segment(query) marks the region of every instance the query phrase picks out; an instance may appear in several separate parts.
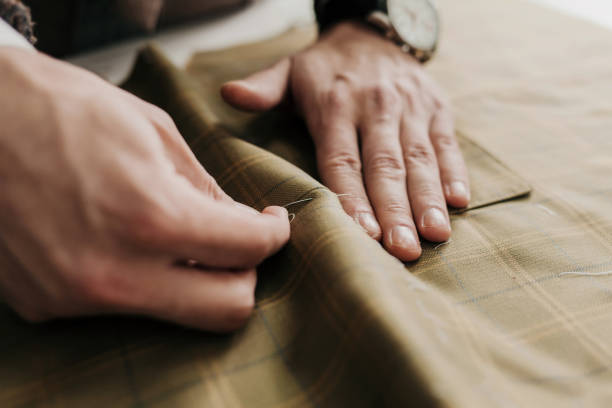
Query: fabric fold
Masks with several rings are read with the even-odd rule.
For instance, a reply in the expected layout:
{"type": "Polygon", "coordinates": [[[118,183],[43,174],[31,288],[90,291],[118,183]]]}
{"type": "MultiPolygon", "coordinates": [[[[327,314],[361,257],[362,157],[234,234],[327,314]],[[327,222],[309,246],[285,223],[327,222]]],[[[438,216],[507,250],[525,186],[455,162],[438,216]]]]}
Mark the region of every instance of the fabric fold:
{"type": "MultiPolygon", "coordinates": [[[[167,110],[203,165],[235,199],[260,209],[269,205],[279,205],[307,198],[313,199],[293,209],[292,238],[287,248],[260,267],[257,314],[280,353],[285,379],[291,381],[295,394],[283,401],[270,384],[257,384],[256,377],[249,378],[262,394],[267,394],[276,404],[337,406],[341,405],[362,406],[404,404],[423,406],[445,406],[462,401],[469,407],[479,396],[467,391],[456,378],[465,370],[476,375],[484,375],[478,363],[470,360],[469,354],[457,354],[457,350],[469,350],[475,347],[472,330],[490,338],[489,346],[499,341],[494,330],[469,312],[459,311],[439,292],[409,273],[405,266],[387,253],[345,214],[336,196],[306,173],[279,157],[233,136],[214,111],[220,107],[209,103],[207,96],[193,79],[176,69],[153,47],[142,51],[132,75],[125,87],[167,110]]],[[[511,361],[511,354],[501,344],[493,352],[500,361],[511,361]]],[[[300,138],[287,129],[301,130],[293,125],[274,129],[292,141],[300,138]]],[[[467,142],[474,159],[480,160],[485,153],[467,142]]],[[[248,121],[244,123],[248,132],[261,131],[261,127],[249,128],[248,121]]],[[[233,124],[234,132],[241,126],[233,124]]]]}
{"type": "MultiPolygon", "coordinates": [[[[259,267],[256,311],[246,328],[230,336],[215,336],[144,319],[111,317],[61,321],[40,325],[25,324],[6,307],[0,308],[1,345],[0,406],[322,407],[421,406],[464,408],[483,407],[607,407],[611,405],[612,353],[611,275],[604,274],[612,267],[612,180],[609,175],[612,168],[610,56],[601,50],[612,49],[611,32],[518,0],[463,1],[439,0],[446,29],[438,57],[426,68],[448,91],[454,105],[462,147],[471,171],[474,198],[484,205],[452,216],[453,240],[440,246],[424,242],[421,260],[403,266],[345,216],[338,199],[318,182],[310,138],[300,121],[288,111],[255,116],[236,114],[219,101],[218,82],[268,64],[273,49],[279,58],[298,44],[290,35],[270,42],[195,56],[186,73],[173,67],[154,49],[143,50],[126,88],[169,111],[200,161],[233,197],[257,208],[313,198],[290,208],[295,215],[290,245],[259,267]],[[598,276],[563,275],[570,271],[598,276]],[[530,196],[520,193],[534,186],[530,196]]],[[[302,35],[299,46],[307,46],[312,37],[302,35]]]]}

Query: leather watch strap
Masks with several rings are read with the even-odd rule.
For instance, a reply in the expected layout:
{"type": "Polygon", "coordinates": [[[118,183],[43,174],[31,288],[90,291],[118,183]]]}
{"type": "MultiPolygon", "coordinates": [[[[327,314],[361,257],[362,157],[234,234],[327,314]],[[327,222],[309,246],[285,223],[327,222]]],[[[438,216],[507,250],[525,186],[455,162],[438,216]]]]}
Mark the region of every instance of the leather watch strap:
{"type": "MultiPolygon", "coordinates": [[[[323,31],[340,21],[359,18],[364,18],[371,12],[378,9],[381,0],[315,0],[315,11],[320,30],[323,31]]],[[[381,1],[386,5],[386,0],[381,1]]]]}

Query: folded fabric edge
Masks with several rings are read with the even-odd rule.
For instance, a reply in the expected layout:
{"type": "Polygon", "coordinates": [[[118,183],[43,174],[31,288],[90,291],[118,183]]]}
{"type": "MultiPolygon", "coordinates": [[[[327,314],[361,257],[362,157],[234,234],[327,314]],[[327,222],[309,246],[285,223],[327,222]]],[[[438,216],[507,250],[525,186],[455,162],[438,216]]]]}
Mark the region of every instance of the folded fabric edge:
{"type": "MultiPolygon", "coordinates": [[[[364,233],[344,212],[337,198],[324,191],[316,181],[286,161],[230,135],[216,124],[215,119],[194,91],[190,89],[189,78],[171,65],[156,48],[148,47],[141,52],[132,76],[124,86],[168,111],[189,143],[206,148],[216,147],[228,155],[228,149],[253,159],[245,170],[258,172],[256,157],[263,155],[274,158],[278,173],[304,174],[297,178],[280,176],[279,180],[292,178],[299,186],[286,190],[295,194],[287,200],[297,200],[312,192],[315,198],[299,210],[297,224],[305,223],[313,230],[311,235],[296,231],[289,246],[296,257],[284,257],[283,264],[296,269],[307,262],[306,270],[271,298],[258,306],[262,311],[292,297],[305,297],[304,302],[322,302],[331,307],[332,320],[337,324],[347,319],[343,331],[357,330],[348,337],[347,349],[367,384],[378,389],[388,403],[402,402],[435,407],[469,407],[482,397],[470,387],[470,375],[489,377],[499,375],[497,364],[488,365],[479,360],[479,356],[470,352],[456,354],[457,349],[471,350],[485,348],[489,359],[513,365],[513,345],[479,316],[466,309],[459,309],[440,292],[409,273],[401,263],[387,253],[364,233]],[[321,246],[318,237],[329,235],[331,231],[346,238],[341,245],[321,246]],[[386,371],[393,366],[393,382],[378,374],[386,371]],[[305,257],[314,247],[319,249],[315,257],[305,257]],[[440,330],[445,331],[452,341],[441,336],[440,330]],[[155,83],[156,95],[148,90],[155,83]],[[433,315],[439,316],[440,322],[432,320],[433,315]],[[309,285],[302,284],[307,278],[309,285]]],[[[532,360],[523,360],[521,371],[537,373],[540,367],[531,361],[542,361],[542,355],[532,360]]],[[[239,190],[243,200],[268,204],[268,199],[239,190]]],[[[507,394],[507,387],[500,383],[494,389],[511,401],[520,401],[520,396],[507,394]]],[[[301,376],[299,366],[294,366],[292,375],[301,376]]],[[[334,336],[336,333],[317,333],[321,336],[334,336]]],[[[215,177],[223,166],[210,172],[215,177]]],[[[305,315],[294,317],[308,319],[314,317],[305,315]]],[[[253,180],[257,180],[260,174],[253,174],[253,180]]]]}

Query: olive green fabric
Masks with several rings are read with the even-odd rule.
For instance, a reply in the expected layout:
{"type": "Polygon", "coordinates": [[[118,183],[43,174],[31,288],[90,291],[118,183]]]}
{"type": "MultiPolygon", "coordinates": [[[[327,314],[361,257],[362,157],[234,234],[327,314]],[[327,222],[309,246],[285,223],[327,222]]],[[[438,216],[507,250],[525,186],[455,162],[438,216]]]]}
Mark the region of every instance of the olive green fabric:
{"type": "Polygon", "coordinates": [[[28,325],[1,308],[0,406],[103,407],[381,407],[606,407],[612,405],[612,276],[580,277],[559,274],[571,271],[604,272],[612,269],[612,103],[612,55],[612,33],[517,0],[439,0],[446,28],[440,53],[428,70],[448,89],[455,107],[460,138],[472,179],[474,200],[472,209],[452,216],[453,240],[444,246],[425,243],[422,260],[404,265],[389,255],[343,213],[338,198],[317,182],[312,146],[302,124],[289,110],[258,116],[238,114],[223,106],[217,96],[219,81],[242,75],[309,43],[310,33],[294,32],[272,42],[195,56],[186,75],[169,64],[154,48],[143,50],[126,88],[168,110],[203,164],[234,198],[258,208],[310,198],[314,200],[290,208],[296,215],[289,245],[260,268],[256,312],[246,328],[231,336],[217,336],[141,319],[103,318],[28,325]]]}

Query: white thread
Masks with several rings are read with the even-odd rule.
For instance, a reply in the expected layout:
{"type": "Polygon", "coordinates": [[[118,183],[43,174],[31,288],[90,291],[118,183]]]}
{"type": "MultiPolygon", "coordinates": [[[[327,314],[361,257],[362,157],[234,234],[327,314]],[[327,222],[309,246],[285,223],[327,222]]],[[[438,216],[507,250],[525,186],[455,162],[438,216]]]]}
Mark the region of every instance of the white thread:
{"type": "Polygon", "coordinates": [[[439,249],[439,248],[452,242],[452,239],[449,239],[448,241],[441,243],[435,246],[434,249],[435,250],[439,249]]]}
{"type": "Polygon", "coordinates": [[[585,272],[572,271],[568,272],[564,272],[558,275],[559,277],[568,276],[612,276],[612,271],[598,272],[585,272]]]}
{"type": "MultiPolygon", "coordinates": [[[[300,200],[293,202],[287,204],[282,207],[286,208],[290,206],[306,202],[312,201],[315,198],[308,198],[306,199],[300,200]]],[[[290,213],[288,214],[289,220],[290,225],[294,220],[296,216],[296,214],[294,213],[290,213]]]]}
{"type": "MultiPolygon", "coordinates": [[[[284,205],[283,207],[285,208],[298,204],[311,201],[315,199],[313,198],[307,198],[301,200],[295,201],[284,205]]],[[[293,222],[296,216],[297,215],[293,213],[289,213],[289,223],[293,222]]],[[[337,198],[338,197],[352,196],[352,194],[336,194],[337,198]]]]}
{"type": "Polygon", "coordinates": [[[315,198],[309,198],[301,200],[300,200],[293,202],[287,204],[282,207],[286,208],[290,206],[295,205],[300,203],[312,201],[315,198]]]}

